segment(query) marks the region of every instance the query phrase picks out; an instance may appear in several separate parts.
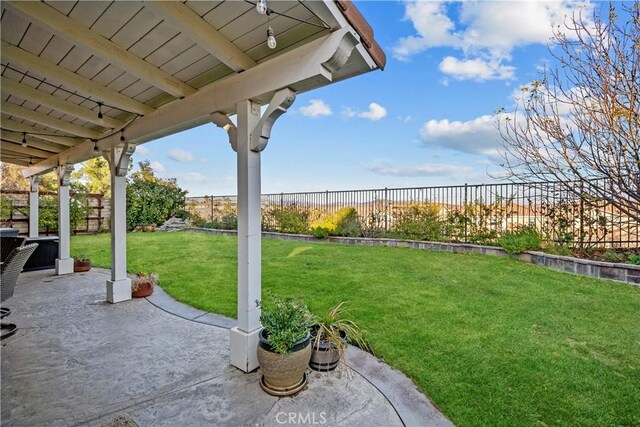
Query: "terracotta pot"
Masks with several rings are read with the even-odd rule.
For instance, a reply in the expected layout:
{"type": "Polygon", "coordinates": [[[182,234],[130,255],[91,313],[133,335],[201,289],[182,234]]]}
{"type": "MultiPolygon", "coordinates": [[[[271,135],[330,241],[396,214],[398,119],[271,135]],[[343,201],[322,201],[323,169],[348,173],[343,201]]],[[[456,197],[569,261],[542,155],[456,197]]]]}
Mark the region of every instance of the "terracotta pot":
{"type": "Polygon", "coordinates": [[[90,260],[84,260],[74,259],[74,272],[85,272],[90,271],[91,267],[91,264],[90,260]]]}
{"type": "MultiPolygon", "coordinates": [[[[309,365],[312,369],[319,371],[331,371],[335,369],[340,361],[341,355],[339,350],[333,342],[321,342],[317,344],[315,342],[315,336],[312,339],[312,353],[309,365]]],[[[341,330],[340,335],[343,340],[346,340],[346,334],[341,330]]]]}
{"type": "Polygon", "coordinates": [[[258,359],[262,372],[261,387],[268,393],[277,396],[287,396],[292,395],[300,391],[307,384],[307,379],[305,373],[311,357],[310,334],[296,343],[290,354],[281,354],[275,353],[267,341],[267,333],[265,329],[262,329],[259,334],[259,342],[257,352],[258,359]]]}
{"type": "Polygon", "coordinates": [[[135,291],[134,292],[132,288],[132,297],[135,298],[140,298],[150,296],[153,292],[154,287],[149,283],[143,283],[139,285],[137,290],[135,291]]]}

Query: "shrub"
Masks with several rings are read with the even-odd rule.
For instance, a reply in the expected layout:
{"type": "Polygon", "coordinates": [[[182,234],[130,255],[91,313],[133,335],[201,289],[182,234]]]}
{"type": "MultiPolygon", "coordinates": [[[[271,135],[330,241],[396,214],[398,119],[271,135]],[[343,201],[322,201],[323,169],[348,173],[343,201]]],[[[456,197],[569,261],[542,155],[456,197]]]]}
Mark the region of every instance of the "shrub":
{"type": "Polygon", "coordinates": [[[162,179],[155,176],[147,160],[139,163],[140,170],[132,174],[127,186],[127,225],[129,229],[134,229],[139,226],[156,225],[162,224],[176,213],[184,209],[186,201],[187,192],[179,188],[175,179],[162,179]]]}
{"type": "Polygon", "coordinates": [[[185,220],[189,219],[193,221],[195,217],[199,217],[199,216],[188,211],[184,209],[180,209],[174,213],[174,217],[179,218],[185,220]]]}
{"type": "Polygon", "coordinates": [[[466,231],[468,226],[469,218],[464,213],[464,212],[458,209],[447,209],[445,215],[443,222],[443,236],[445,240],[457,242],[466,242],[466,231]]]}
{"type": "MultiPolygon", "coordinates": [[[[57,196],[46,195],[41,197],[39,201],[39,228],[45,228],[47,232],[58,229],[58,201],[57,196]]],[[[85,221],[91,210],[87,205],[86,194],[82,193],[77,193],[70,197],[69,209],[70,221],[70,229],[74,232],[78,229],[81,223],[85,221]]],[[[23,213],[28,216],[28,206],[23,213]]]]}
{"type": "Polygon", "coordinates": [[[198,216],[194,215],[190,217],[189,221],[193,227],[197,227],[201,228],[206,227],[207,223],[206,220],[198,216]]]}
{"type": "Polygon", "coordinates": [[[571,250],[569,248],[566,244],[562,244],[556,243],[554,242],[544,248],[544,251],[551,254],[565,256],[571,256],[572,254],[571,250]]]}
{"type": "Polygon", "coordinates": [[[433,204],[414,204],[407,206],[394,208],[394,222],[390,233],[396,237],[414,240],[427,240],[434,241],[441,240],[442,236],[442,221],[439,214],[439,209],[437,205],[433,204]]]}
{"type": "Polygon", "coordinates": [[[530,250],[540,250],[542,246],[542,238],[539,232],[532,226],[525,226],[513,231],[508,231],[501,237],[498,240],[499,245],[507,251],[508,253],[515,254],[530,250]]]}
{"type": "Polygon", "coordinates": [[[204,228],[215,229],[219,229],[221,228],[220,223],[216,220],[215,219],[203,225],[204,228]]]}
{"type": "Polygon", "coordinates": [[[330,236],[342,236],[353,237],[362,236],[362,229],[358,219],[357,211],[351,207],[344,207],[334,214],[330,214],[312,224],[311,229],[313,235],[320,238],[330,236]]]}
{"type": "Polygon", "coordinates": [[[219,226],[219,228],[225,230],[237,230],[238,226],[237,214],[233,213],[228,213],[221,216],[219,222],[218,220],[219,226]]]}
{"type": "Polygon", "coordinates": [[[618,263],[625,262],[625,258],[624,254],[619,253],[614,250],[608,249],[602,256],[602,257],[604,261],[614,263],[618,263]]]}
{"type": "Polygon", "coordinates": [[[466,228],[466,241],[471,243],[484,244],[494,244],[497,240],[504,221],[511,217],[513,198],[506,199],[499,197],[492,202],[487,202],[480,198],[471,203],[465,205],[463,214],[464,222],[462,223],[466,228]]]}
{"type": "Polygon", "coordinates": [[[315,319],[305,304],[299,301],[290,298],[284,299],[269,295],[269,303],[264,307],[260,302],[256,302],[257,306],[262,308],[260,320],[267,333],[267,340],[276,353],[283,354],[290,353],[295,344],[309,334],[310,328],[315,322],[315,319]]]}
{"type": "Polygon", "coordinates": [[[311,230],[312,235],[318,239],[322,239],[327,238],[330,234],[330,230],[326,228],[322,227],[313,227],[311,230]]]}
{"type": "Polygon", "coordinates": [[[308,217],[307,213],[299,209],[294,205],[289,205],[274,209],[269,212],[275,222],[275,226],[278,231],[283,233],[304,234],[308,233],[309,230],[308,217]]]}
{"type": "Polygon", "coordinates": [[[628,258],[627,261],[629,264],[640,265],[640,253],[635,253],[637,254],[630,253],[628,258]]]}

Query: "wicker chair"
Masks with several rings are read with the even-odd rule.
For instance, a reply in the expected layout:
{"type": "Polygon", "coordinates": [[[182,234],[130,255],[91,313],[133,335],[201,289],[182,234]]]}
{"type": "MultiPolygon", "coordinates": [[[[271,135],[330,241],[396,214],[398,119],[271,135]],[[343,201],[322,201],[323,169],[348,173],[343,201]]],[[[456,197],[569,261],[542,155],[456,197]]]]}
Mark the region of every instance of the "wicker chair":
{"type": "Polygon", "coordinates": [[[8,236],[0,236],[0,262],[5,262],[8,257],[13,251],[15,248],[23,246],[26,240],[24,237],[8,236]]]}
{"type": "MultiPolygon", "coordinates": [[[[13,296],[16,283],[19,275],[28,259],[29,259],[39,244],[31,244],[15,248],[12,252],[1,266],[0,283],[0,303],[13,296]]],[[[4,339],[12,335],[16,332],[17,328],[16,324],[2,323],[1,325],[2,334],[0,339],[4,339]]],[[[0,311],[0,318],[4,318],[10,314],[9,308],[2,308],[0,311]]]]}

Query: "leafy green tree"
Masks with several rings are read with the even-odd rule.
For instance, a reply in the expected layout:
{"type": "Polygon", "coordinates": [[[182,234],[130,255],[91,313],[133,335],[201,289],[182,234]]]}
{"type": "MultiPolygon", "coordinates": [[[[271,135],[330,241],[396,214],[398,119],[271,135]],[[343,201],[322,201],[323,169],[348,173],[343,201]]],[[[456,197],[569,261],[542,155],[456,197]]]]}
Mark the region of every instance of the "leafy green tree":
{"type": "Polygon", "coordinates": [[[185,207],[187,191],[183,190],[178,186],[175,178],[163,179],[155,176],[148,160],[139,163],[139,170],[132,174],[127,186],[127,225],[130,230],[138,226],[159,225],[185,207]]]}
{"type": "MultiPolygon", "coordinates": [[[[23,166],[20,166],[4,162],[0,162],[0,187],[2,191],[19,190],[29,190],[29,180],[22,175],[23,166]]],[[[57,191],[57,186],[55,174],[53,171],[42,176],[39,187],[40,191],[57,191]]]]}
{"type": "Polygon", "coordinates": [[[85,161],[80,167],[80,168],[72,172],[72,181],[76,184],[77,188],[81,188],[89,193],[100,194],[110,197],[111,192],[110,179],[110,174],[108,162],[102,157],[98,157],[85,161]]]}

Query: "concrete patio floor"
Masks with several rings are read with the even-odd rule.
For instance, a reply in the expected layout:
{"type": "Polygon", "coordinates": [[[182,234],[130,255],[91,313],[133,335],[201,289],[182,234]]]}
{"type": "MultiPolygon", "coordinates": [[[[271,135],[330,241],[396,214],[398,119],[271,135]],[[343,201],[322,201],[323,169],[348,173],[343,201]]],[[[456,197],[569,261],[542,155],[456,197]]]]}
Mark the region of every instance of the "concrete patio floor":
{"type": "MultiPolygon", "coordinates": [[[[4,304],[12,309],[12,315],[4,320],[19,325],[18,333],[1,343],[2,425],[25,426],[48,425],[96,425],[185,426],[216,425],[233,426],[322,424],[341,426],[451,425],[417,390],[402,391],[408,380],[380,378],[368,379],[353,369],[343,366],[331,374],[308,371],[309,385],[295,397],[277,398],[264,393],[259,386],[260,371],[246,374],[229,365],[229,334],[227,329],[177,316],[166,311],[170,297],[160,294],[156,299],[163,304],[155,305],[143,298],[112,305],[104,301],[107,270],[95,269],[88,273],[54,276],[51,270],[22,274],[13,297],[4,304]]],[[[351,351],[350,365],[363,364],[361,371],[375,371],[391,377],[397,374],[381,363],[366,359],[370,356],[351,351]]]]}

